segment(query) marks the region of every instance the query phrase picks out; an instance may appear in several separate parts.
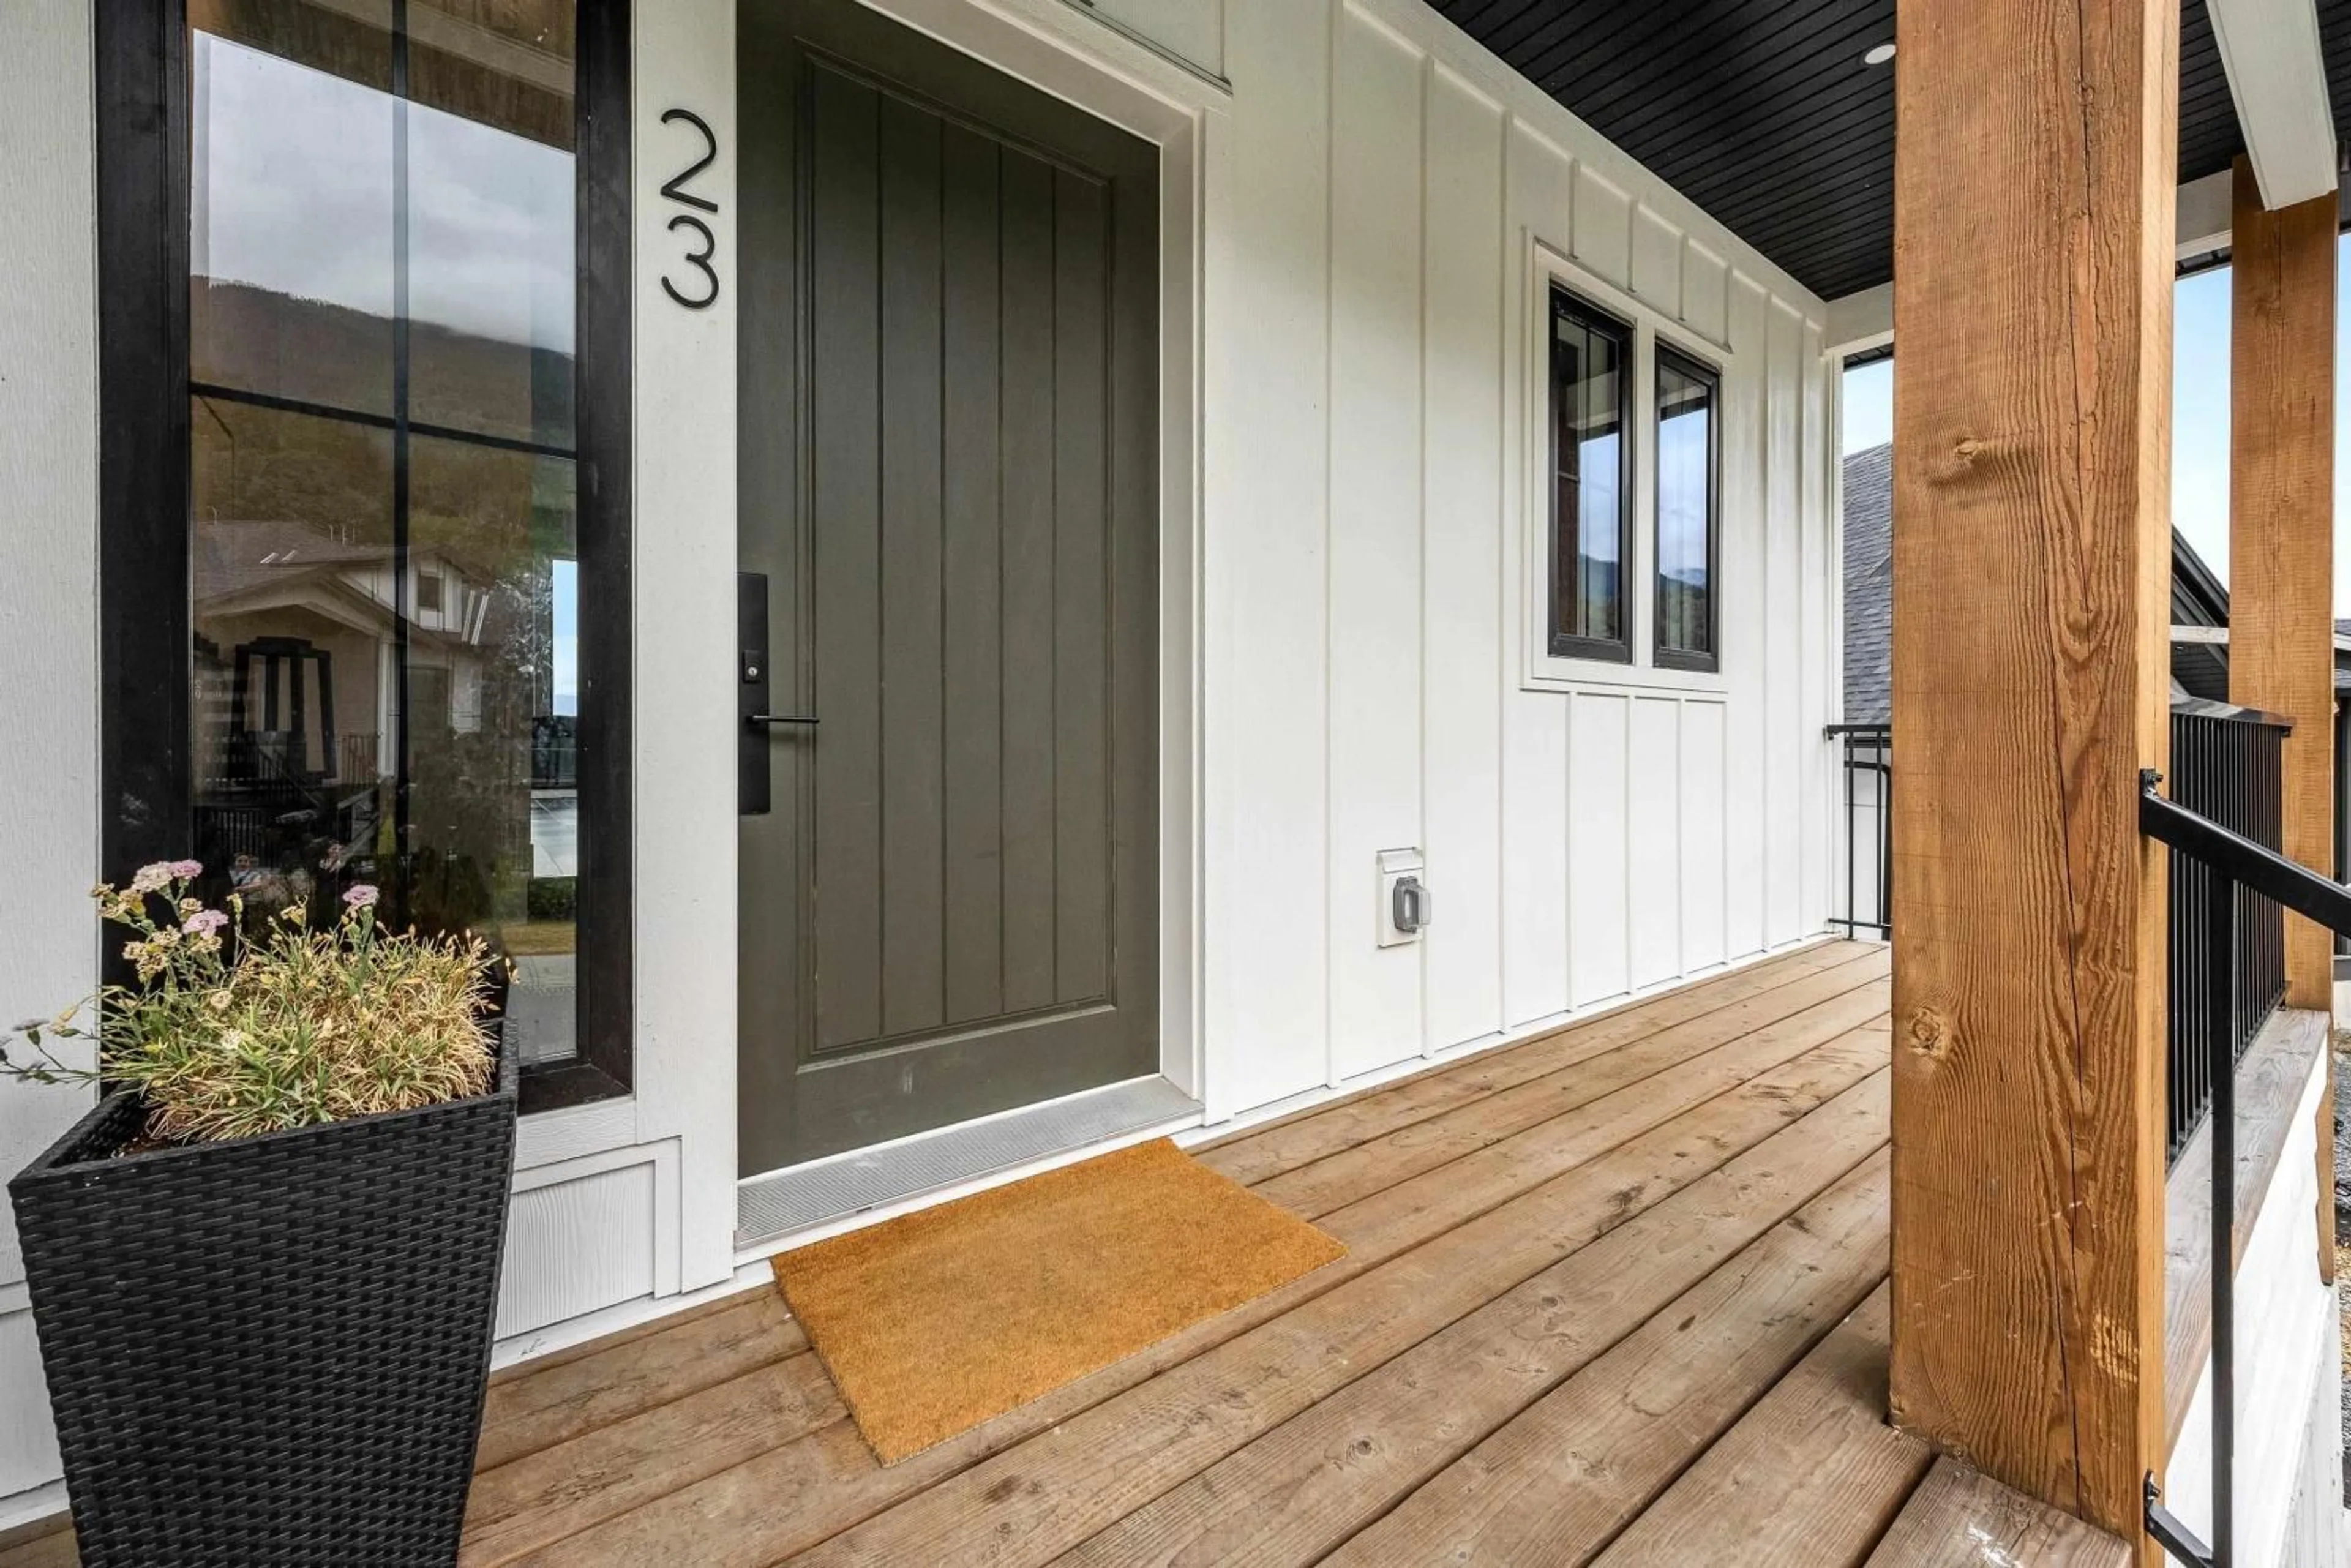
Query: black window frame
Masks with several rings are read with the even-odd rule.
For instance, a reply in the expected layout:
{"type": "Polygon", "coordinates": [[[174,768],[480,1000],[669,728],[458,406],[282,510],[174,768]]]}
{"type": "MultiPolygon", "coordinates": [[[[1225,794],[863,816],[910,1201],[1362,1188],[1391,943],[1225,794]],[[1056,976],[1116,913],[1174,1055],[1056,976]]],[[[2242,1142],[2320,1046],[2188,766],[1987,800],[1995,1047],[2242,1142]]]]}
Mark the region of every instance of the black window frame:
{"type": "Polygon", "coordinates": [[[1720,672],[1720,605],[1722,401],[1723,378],[1721,368],[1659,337],[1653,352],[1651,443],[1653,454],[1662,455],[1661,432],[1665,415],[1659,374],[1667,365],[1685,378],[1705,383],[1708,390],[1707,485],[1707,652],[1700,653],[1667,644],[1663,612],[1662,467],[1653,462],[1652,526],[1654,549],[1651,577],[1652,655],[1656,667],[1702,673],[1720,672]]]}
{"type": "MultiPolygon", "coordinates": [[[[102,874],[120,883],[140,864],[184,855],[194,814],[191,747],[190,117],[186,0],[107,0],[94,8],[99,291],[100,801],[102,874]]],[[[632,378],[630,16],[628,0],[577,0],[575,370],[578,568],[598,601],[580,622],[580,848],[577,1056],[521,1069],[525,1113],[629,1093],[633,1083],[632,712],[632,378]]],[[[99,934],[110,979],[120,972],[99,934]]]]}
{"type": "Polygon", "coordinates": [[[1633,322],[1597,305],[1555,280],[1549,289],[1550,308],[1546,317],[1548,371],[1544,410],[1547,432],[1545,485],[1549,538],[1547,645],[1551,656],[1629,664],[1634,662],[1633,598],[1629,585],[1635,540],[1634,455],[1635,404],[1633,387],[1640,336],[1633,322]],[[1575,541],[1569,533],[1573,520],[1562,518],[1559,505],[1564,364],[1558,328],[1564,318],[1588,330],[1598,329],[1618,338],[1621,347],[1618,380],[1619,460],[1617,620],[1623,634],[1618,638],[1593,637],[1563,630],[1564,580],[1575,541]]]}

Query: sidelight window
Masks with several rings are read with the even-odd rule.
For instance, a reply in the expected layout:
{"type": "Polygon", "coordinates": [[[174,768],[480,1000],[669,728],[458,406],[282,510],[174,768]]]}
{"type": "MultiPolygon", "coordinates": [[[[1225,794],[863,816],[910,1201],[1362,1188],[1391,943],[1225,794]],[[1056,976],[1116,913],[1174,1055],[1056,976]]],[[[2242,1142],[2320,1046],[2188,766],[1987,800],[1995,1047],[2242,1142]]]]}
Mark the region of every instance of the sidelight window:
{"type": "MultiPolygon", "coordinates": [[[[619,17],[600,0],[187,0],[178,91],[184,93],[184,298],[155,309],[184,346],[184,402],[162,434],[187,502],[183,549],[108,556],[108,619],[184,617],[185,674],[131,671],[109,713],[110,750],[184,725],[184,812],[113,825],[109,859],[193,853],[216,895],[239,894],[252,920],[297,907],[329,920],[352,885],[375,885],[388,918],[432,932],[472,931],[507,961],[507,1043],[527,1068],[527,1095],[541,1106],[615,1092],[628,1084],[625,470],[612,401],[625,392],[625,324],[581,308],[581,285],[625,243],[625,214],[579,212],[588,166],[625,166],[619,17]]],[[[123,329],[140,307],[110,300],[109,369],[141,351],[123,329]]]]}
{"type": "Polygon", "coordinates": [[[1633,329],[1561,289],[1552,294],[1551,378],[1549,397],[1552,583],[1550,645],[1553,655],[1630,662],[1629,607],[1625,580],[1631,566],[1633,539],[1630,449],[1633,329]]]}

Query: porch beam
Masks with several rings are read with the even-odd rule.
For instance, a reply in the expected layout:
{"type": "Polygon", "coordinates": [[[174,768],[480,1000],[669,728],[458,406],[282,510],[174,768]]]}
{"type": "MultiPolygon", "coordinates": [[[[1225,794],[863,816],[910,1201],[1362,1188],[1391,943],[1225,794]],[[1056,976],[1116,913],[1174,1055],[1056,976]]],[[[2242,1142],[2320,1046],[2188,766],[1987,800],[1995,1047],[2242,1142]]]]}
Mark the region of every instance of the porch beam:
{"type": "MultiPolygon", "coordinates": [[[[2234,172],[2227,170],[2179,184],[2176,195],[2176,259],[2183,266],[2208,259],[2230,248],[2234,211],[2234,172]]],[[[1888,281],[1826,302],[1824,351],[1833,356],[1845,356],[1891,345],[1894,338],[1893,284],[1888,281]]],[[[2336,185],[2335,197],[2342,221],[2351,225],[2351,176],[2346,176],[2336,185]]]]}
{"type": "Polygon", "coordinates": [[[2274,210],[2332,193],[2337,183],[2336,141],[2314,0],[2205,0],[2205,6],[2226,73],[2236,114],[2265,205],[2274,210]]]}
{"type": "MultiPolygon", "coordinates": [[[[2231,371],[2230,695],[2232,702],[2283,715],[2295,726],[2283,747],[2282,849],[2288,857],[2331,878],[2334,872],[2333,768],[2334,752],[2333,499],[2336,204],[2332,193],[2275,211],[2265,208],[2252,162],[2241,156],[2234,170],[2231,371]]],[[[2285,928],[2287,1005],[2323,1011],[2331,1009],[2333,938],[2329,931],[2289,913],[2285,928]]]]}
{"type": "Polygon", "coordinates": [[[2133,1542],[2149,1568],[2158,1560],[2142,1531],[2142,1479],[2161,1467],[2165,864],[2137,831],[2138,769],[2168,765],[2170,363],[2179,8],[2174,0],[2017,0],[1993,6],[1899,0],[1896,95],[1893,707],[1895,731],[1892,1407],[1897,1423],[2008,1484],[2133,1542]]]}

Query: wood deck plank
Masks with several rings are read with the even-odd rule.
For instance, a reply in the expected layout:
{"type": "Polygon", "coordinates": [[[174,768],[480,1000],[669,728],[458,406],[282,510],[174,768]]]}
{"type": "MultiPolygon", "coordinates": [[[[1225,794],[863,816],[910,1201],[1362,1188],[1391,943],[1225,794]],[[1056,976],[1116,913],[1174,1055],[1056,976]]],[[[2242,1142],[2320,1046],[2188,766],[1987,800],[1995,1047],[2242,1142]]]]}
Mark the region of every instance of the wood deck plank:
{"type": "Polygon", "coordinates": [[[45,1516],[0,1531],[0,1568],[78,1568],[76,1543],[68,1518],[61,1513],[45,1516]]]}
{"type": "MultiPolygon", "coordinates": [[[[1888,1071],[1377,1367],[1093,1537],[1062,1561],[1074,1564],[1287,1564],[1316,1562],[1511,1416],[1607,1349],[1885,1145],[1888,1071]]],[[[1080,1481],[1111,1508],[1136,1477],[1130,1468],[1116,1475],[1080,1481]]]]}
{"type": "Polygon", "coordinates": [[[501,1563],[726,1469],[778,1445],[841,1421],[847,1411],[815,1354],[804,1353],[666,1403],[475,1476],[459,1562],[471,1568],[501,1563]]]}
{"type": "Polygon", "coordinates": [[[1333,1565],[1447,1562],[1586,1563],[1886,1277],[1888,1161],[1879,1154],[1649,1320],[1637,1332],[1507,1423],[1328,1558],[1333,1565]]]}
{"type": "Polygon", "coordinates": [[[1597,1568],[1641,1568],[1665,1563],[1708,1568],[1843,1568],[1864,1562],[1907,1501],[1934,1458],[1924,1443],[1889,1425],[1887,1388],[1889,1291],[1882,1285],[1647,1509],[1596,1559],[1597,1568]]]}
{"type": "Polygon", "coordinates": [[[1559,1071],[1494,1093],[1256,1184],[1259,1194],[1312,1218],[1573,1111],[1682,1063],[1719,1052],[1737,1052],[1742,1061],[1779,1049],[1782,1061],[1886,1010],[1882,957],[1813,976],[1559,1071]]]}
{"type": "Polygon", "coordinates": [[[846,1421],[549,1547],[527,1561],[553,1564],[616,1564],[642,1562],[678,1542],[690,1543],[697,1561],[759,1567],[846,1531],[919,1491],[1295,1308],[1421,1243],[1465,1226],[1521,1195],[1538,1195],[1540,1205],[1514,1211],[1474,1235],[1478,1247],[1499,1245],[1515,1231],[1540,1232],[1544,1216],[1569,1228],[1568,1241],[1616,1205],[1632,1209],[1656,1201],[1861,1082],[1886,1065],[1886,1048],[1882,1025],[1820,1047],[1802,1059],[1711,1098],[1718,1109],[1677,1122],[1686,1111],[1625,1119],[1631,1131],[1593,1145],[1580,1114],[1552,1133],[1562,1151],[1545,1158],[1538,1137],[1521,1136],[1510,1166],[1487,1171],[1466,1197],[1414,1198],[1406,1187],[1450,1187],[1458,1179],[1452,1168],[1415,1178],[1374,1203],[1329,1217],[1323,1224],[1351,1248],[1348,1257],[1311,1276],[885,1470],[876,1464],[846,1421]]]}
{"type": "MultiPolygon", "coordinates": [[[[1749,1060],[1719,1052],[1592,1103],[1566,1118],[1512,1136],[1420,1177],[1392,1186],[1319,1218],[1317,1223],[1343,1237],[1402,1230],[1425,1236],[1458,1225],[1608,1148],[1626,1141],[1744,1083],[1780,1084],[1782,1069],[1799,1061],[1811,1072],[1832,1068],[1855,1082],[1886,1061],[1890,1048],[1887,1025],[1881,1018],[1787,1059],[1779,1041],[1761,1042],[1749,1060]]],[[[1802,1074],[1787,1090],[1800,1093],[1802,1074]]]]}
{"type": "Polygon", "coordinates": [[[807,1351],[809,1342],[776,1290],[761,1289],[727,1301],[721,1311],[701,1312],[656,1334],[633,1338],[493,1385],[486,1402],[475,1468],[487,1471],[569,1439],[807,1351]]]}
{"type": "Polygon", "coordinates": [[[75,1538],[69,1528],[60,1527],[0,1550],[0,1568],[79,1568],[75,1538]]]}
{"type": "Polygon", "coordinates": [[[1466,1060],[1194,1146],[1189,1152],[1214,1169],[1249,1186],[1485,1096],[1640,1040],[1659,1030],[1710,1015],[1742,1000],[1790,985],[1812,974],[1860,961],[1881,950],[1872,944],[1835,941],[1765,959],[1722,976],[1568,1025],[1507,1048],[1479,1052],[1466,1060]]]}
{"type": "Polygon", "coordinates": [[[1992,1563],[2006,1568],[2129,1568],[2133,1552],[2122,1541],[2026,1497],[1946,1457],[1938,1459],[1868,1561],[1868,1568],[1979,1568],[1992,1563]]]}
{"type": "MultiPolygon", "coordinates": [[[[1343,1261],[886,1470],[878,1466],[774,1291],[745,1292],[504,1371],[494,1381],[463,1562],[632,1565],[664,1561],[764,1568],[802,1552],[810,1563],[1304,1562],[1327,1550],[1386,1560],[1396,1524],[1484,1457],[1505,1479],[1475,1488],[1471,1535],[1481,1551],[1552,1560],[1587,1556],[1633,1516],[1605,1554],[1612,1568],[1658,1561],[1852,1563],[1925,1464],[1917,1446],[1883,1426],[1886,1353],[1882,1296],[1822,1338],[1848,1273],[1838,1197],[1882,1161],[1891,1075],[1882,947],[1826,944],[1664,998],[1632,1029],[1633,1009],[1456,1065],[1230,1141],[1274,1179],[1425,1123],[1417,1146],[1464,1151],[1330,1209],[1320,1221],[1353,1249],[1343,1261]],[[1831,1035],[1818,1001],[1762,1021],[1744,1004],[1852,968],[1867,1021],[1831,1035]],[[1590,1461],[1562,1510],[1504,1484],[1547,1444],[1590,1461]],[[1500,1135],[1528,1094],[1475,1106],[1563,1073],[1598,1095],[1562,1094],[1547,1117],[1500,1135]],[[1685,1364],[1691,1345],[1729,1370],[1717,1377],[1685,1364]],[[1713,1302],[1678,1327],[1675,1304],[1713,1302]],[[1570,1074],[1628,1051],[1627,1064],[1570,1074]]],[[[35,1540],[11,1532],[0,1568],[65,1568],[75,1561],[69,1529],[35,1540]]]]}

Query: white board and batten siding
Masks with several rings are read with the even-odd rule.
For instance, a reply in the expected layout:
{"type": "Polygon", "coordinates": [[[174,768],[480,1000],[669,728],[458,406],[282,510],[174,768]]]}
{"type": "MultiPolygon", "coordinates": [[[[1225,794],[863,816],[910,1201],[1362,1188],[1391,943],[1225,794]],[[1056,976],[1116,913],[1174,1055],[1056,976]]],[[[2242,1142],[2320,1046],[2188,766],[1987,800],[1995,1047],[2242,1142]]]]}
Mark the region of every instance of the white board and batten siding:
{"type": "MultiPolygon", "coordinates": [[[[875,0],[879,6],[1163,145],[1163,849],[1165,1071],[1222,1121],[1447,1051],[1489,1043],[1816,935],[1829,912],[1830,833],[1834,381],[1822,354],[1822,303],[1414,0],[875,0]],[[1721,674],[1553,661],[1543,648],[1545,291],[1552,276],[1639,329],[1635,645],[1651,642],[1650,342],[1661,338],[1722,369],[1721,674]],[[1437,918],[1421,943],[1378,946],[1377,855],[1421,848],[1437,918]]],[[[722,152],[697,186],[717,200],[717,265],[732,267],[733,0],[676,0],[637,10],[636,581],[639,646],[635,1093],[526,1123],[500,1318],[502,1360],[565,1341],[735,1277],[734,832],[729,602],[734,566],[733,318],[667,306],[659,183],[695,152],[658,117],[683,104],[718,131],[722,152]]],[[[0,52],[0,126],[27,155],[0,169],[0,196],[27,219],[0,235],[0,260],[21,284],[0,308],[0,500],[21,519],[0,579],[0,626],[17,676],[0,687],[0,728],[41,741],[43,768],[7,769],[0,794],[0,999],[69,995],[90,979],[95,954],[57,911],[79,901],[97,862],[96,491],[90,62],[86,6],[36,7],[0,52]]],[[[14,1250],[0,1230],[0,1521],[54,1503],[55,1460],[14,1250]]],[[[56,1134],[77,1104],[0,1095],[0,1156],[19,1162],[56,1134]]]]}
{"type": "Polygon", "coordinates": [[[1228,7],[1223,60],[1233,99],[1207,125],[1205,737],[1207,1100],[1211,1119],[1350,1081],[1423,1055],[1498,1040],[1817,934],[1828,915],[1834,781],[1821,729],[1831,718],[1834,400],[1817,301],[1425,8],[1384,0],[1228,7]],[[1639,409],[1646,411],[1655,338],[1722,369],[1722,673],[1698,675],[1650,667],[1653,491],[1646,413],[1635,436],[1635,666],[1551,659],[1543,647],[1546,290],[1551,277],[1640,329],[1639,409]],[[1377,946],[1376,854],[1420,847],[1437,918],[1418,946],[1377,946]]]}
{"type": "MultiPolygon", "coordinates": [[[[0,205],[12,218],[0,242],[0,262],[12,280],[0,294],[0,513],[8,518],[0,544],[0,728],[11,742],[0,780],[0,1030],[26,1015],[49,1013],[89,993],[97,981],[98,950],[86,897],[99,863],[97,560],[98,518],[94,137],[89,107],[94,58],[88,6],[9,7],[0,68],[0,205]]],[[[0,1526],[62,1504],[57,1456],[12,1214],[0,1204],[0,1526]]],[[[87,1090],[0,1082],[0,1181],[4,1181],[89,1107],[87,1090]]]]}

